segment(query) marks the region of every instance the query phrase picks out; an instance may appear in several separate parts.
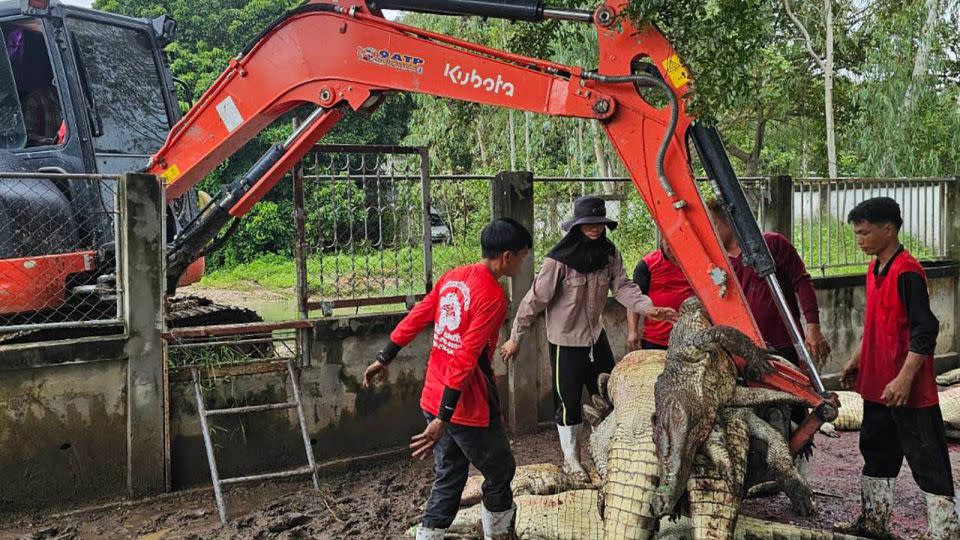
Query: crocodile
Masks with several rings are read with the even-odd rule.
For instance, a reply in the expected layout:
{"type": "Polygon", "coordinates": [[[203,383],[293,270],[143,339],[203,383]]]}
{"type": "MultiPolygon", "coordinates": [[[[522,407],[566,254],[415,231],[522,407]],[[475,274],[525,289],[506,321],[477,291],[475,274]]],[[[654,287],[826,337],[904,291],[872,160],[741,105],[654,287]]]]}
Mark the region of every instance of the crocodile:
{"type": "Polygon", "coordinates": [[[618,363],[608,377],[601,377],[598,383],[600,392],[591,405],[584,405],[584,416],[595,427],[590,437],[590,452],[602,482],[598,503],[603,520],[606,537],[612,539],[650,539],[656,529],[657,519],[652,507],[656,489],[659,483],[659,471],[653,440],[654,385],[657,377],[663,370],[666,357],[666,351],[644,350],[629,354],[618,363]]]}
{"type": "Polygon", "coordinates": [[[951,386],[960,383],[960,368],[950,370],[943,373],[936,377],[936,384],[943,386],[951,386]]]}
{"type": "MultiPolygon", "coordinates": [[[[855,392],[847,391],[836,392],[839,398],[840,404],[839,414],[833,423],[834,427],[839,430],[857,430],[861,428],[863,413],[863,401],[860,395],[855,392]]],[[[953,438],[960,438],[960,386],[939,392],[940,406],[944,424],[948,437],[953,438]]]]}
{"type": "Polygon", "coordinates": [[[840,405],[838,416],[832,423],[835,428],[842,431],[855,431],[861,428],[863,412],[863,401],[861,397],[858,393],[850,391],[836,391],[840,405]]]}
{"type": "MultiPolygon", "coordinates": [[[[511,486],[514,496],[525,495],[549,495],[579,489],[587,489],[595,486],[589,481],[585,482],[574,475],[566,473],[557,465],[550,463],[542,463],[517,467],[511,486]]],[[[483,477],[478,475],[469,478],[461,496],[461,507],[474,505],[481,502],[483,477]]]]}
{"type": "MultiPolygon", "coordinates": [[[[654,390],[656,406],[653,435],[659,466],[660,483],[654,503],[654,514],[659,517],[674,513],[680,498],[686,490],[697,453],[703,448],[710,459],[731,462],[730,456],[723,456],[725,445],[716,443],[724,439],[722,434],[714,435],[716,441],[705,446],[719,419],[723,407],[752,407],[775,404],[807,404],[802,400],[787,393],[766,389],[737,386],[737,370],[731,355],[742,357],[746,362],[745,377],[754,381],[774,369],[770,361],[781,361],[769,352],[756,346],[750,338],[735,328],[723,326],[711,326],[704,307],[694,296],[681,304],[677,321],[671,334],[663,372],[657,379],[654,390]]],[[[780,473],[781,485],[793,504],[794,511],[802,515],[812,512],[811,490],[795,471],[789,452],[781,452],[787,446],[780,435],[753,415],[744,415],[752,436],[763,439],[774,446],[768,452],[768,466],[780,473]]],[[[737,468],[728,466],[719,469],[729,486],[743,481],[737,478],[737,468]]]]}
{"type": "MultiPolygon", "coordinates": [[[[544,496],[526,495],[516,497],[517,512],[515,526],[519,540],[607,540],[604,534],[603,525],[597,506],[599,492],[595,490],[573,490],[557,494],[544,496]]],[[[746,516],[739,516],[732,536],[733,540],[759,540],[763,539],[796,540],[858,540],[858,537],[827,531],[762,520],[746,516]]],[[[480,522],[481,504],[461,509],[446,534],[446,538],[456,538],[464,540],[479,540],[483,537],[480,522]]],[[[692,519],[681,517],[675,520],[664,518],[659,527],[660,531],[654,538],[665,540],[685,540],[690,538],[694,525],[692,519]]],[[[409,537],[416,536],[416,525],[406,532],[409,537]]]]}
{"type": "MultiPolygon", "coordinates": [[[[653,507],[659,482],[659,467],[653,441],[654,388],[658,375],[663,371],[667,353],[663,351],[639,351],[628,355],[614,368],[609,377],[602,376],[598,382],[600,393],[584,409],[584,416],[594,428],[590,438],[590,453],[601,479],[602,486],[598,501],[608,539],[648,539],[654,537],[659,521],[653,507]]],[[[790,468],[773,468],[783,481],[791,486],[802,481],[793,469],[785,440],[748,408],[722,408],[719,414],[720,422],[713,426],[709,443],[704,447],[707,452],[694,455],[695,466],[688,485],[691,490],[691,508],[703,537],[711,530],[725,530],[730,534],[739,509],[750,435],[768,441],[768,461],[777,464],[791,464],[790,468]],[[711,469],[714,463],[724,464],[719,473],[711,469]]],[[[749,404],[765,400],[792,400],[788,395],[766,391],[741,393],[735,389],[733,394],[749,404]]],[[[810,504],[807,496],[803,509],[808,511],[810,504]]]]}

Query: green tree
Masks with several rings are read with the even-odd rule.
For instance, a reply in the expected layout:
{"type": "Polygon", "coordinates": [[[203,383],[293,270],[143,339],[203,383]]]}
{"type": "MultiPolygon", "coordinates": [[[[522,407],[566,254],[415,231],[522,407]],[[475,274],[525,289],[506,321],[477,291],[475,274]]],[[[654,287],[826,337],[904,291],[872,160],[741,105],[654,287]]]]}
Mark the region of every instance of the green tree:
{"type": "MultiPolygon", "coordinates": [[[[169,13],[177,22],[177,40],[166,48],[172,74],[185,82],[194,98],[202,94],[228,65],[230,60],[264,29],[268,23],[302,2],[298,0],[96,0],[94,8],[139,17],[153,17],[169,13]]],[[[247,260],[256,253],[289,251],[289,234],[274,226],[278,215],[290,216],[291,188],[289,182],[280,182],[266,198],[273,206],[255,210],[239,225],[236,235],[224,248],[224,255],[211,258],[211,265],[247,260]]],[[[378,110],[368,115],[348,115],[322,142],[329,143],[397,144],[405,136],[411,112],[411,97],[391,95],[378,110]]],[[[313,107],[306,105],[281,118],[217,167],[200,185],[203,190],[218,192],[221,185],[232,181],[243,174],[271,145],[286,138],[291,133],[293,117],[305,117],[313,107]]],[[[185,105],[191,96],[179,96],[185,105]]],[[[319,207],[318,214],[325,213],[319,207]]]]}

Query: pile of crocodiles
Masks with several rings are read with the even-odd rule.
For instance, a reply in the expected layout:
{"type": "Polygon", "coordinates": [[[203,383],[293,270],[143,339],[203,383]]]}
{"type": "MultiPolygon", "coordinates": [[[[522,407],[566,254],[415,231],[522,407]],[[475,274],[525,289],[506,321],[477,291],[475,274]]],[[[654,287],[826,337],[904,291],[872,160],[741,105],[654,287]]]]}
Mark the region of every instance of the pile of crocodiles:
{"type": "MultiPolygon", "coordinates": [[[[755,414],[755,406],[802,403],[784,392],[739,386],[732,355],[746,359],[745,377],[755,379],[773,369],[769,362],[781,360],[756,347],[748,337],[733,328],[711,326],[700,302],[692,298],[682,305],[667,351],[636,351],[620,361],[610,375],[599,379],[600,394],[584,407],[584,416],[593,427],[589,447],[596,473],[588,484],[568,476],[557,466],[544,464],[519,467],[513,485],[517,507],[516,530],[519,540],[736,539],[850,539],[854,536],[755,519],[739,515],[745,484],[748,450],[751,438],[766,442],[766,465],[773,474],[777,487],[788,496],[795,513],[806,516],[814,511],[811,488],[795,468],[785,438],[755,414]]],[[[469,482],[456,520],[447,532],[447,538],[483,538],[480,525],[479,479],[469,482]]]]}

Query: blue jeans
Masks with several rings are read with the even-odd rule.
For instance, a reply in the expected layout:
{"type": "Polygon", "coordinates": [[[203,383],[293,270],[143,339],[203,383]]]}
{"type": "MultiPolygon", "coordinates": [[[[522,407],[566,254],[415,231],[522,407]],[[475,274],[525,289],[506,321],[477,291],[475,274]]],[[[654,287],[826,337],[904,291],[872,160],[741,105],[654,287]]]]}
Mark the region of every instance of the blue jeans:
{"type": "MultiPolygon", "coordinates": [[[[482,499],[484,507],[491,512],[503,512],[512,508],[513,500],[511,484],[517,467],[502,424],[498,421],[488,427],[470,427],[448,423],[443,434],[433,449],[435,460],[435,479],[427,503],[423,521],[424,528],[445,529],[451,525],[459,508],[461,496],[468,477],[470,463],[483,474],[482,499]]],[[[435,416],[423,411],[428,422],[433,420],[435,416]]]]}

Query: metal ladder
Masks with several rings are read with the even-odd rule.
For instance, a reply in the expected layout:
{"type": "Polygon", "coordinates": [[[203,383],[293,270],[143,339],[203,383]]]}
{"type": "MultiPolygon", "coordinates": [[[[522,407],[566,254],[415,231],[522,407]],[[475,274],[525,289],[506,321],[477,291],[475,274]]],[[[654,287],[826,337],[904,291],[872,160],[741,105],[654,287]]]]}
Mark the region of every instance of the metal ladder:
{"type": "MultiPolygon", "coordinates": [[[[293,363],[293,359],[289,358],[283,361],[289,374],[294,400],[288,402],[219,409],[206,409],[204,402],[200,379],[200,368],[196,366],[191,367],[196,402],[219,516],[222,523],[227,524],[226,503],[223,494],[223,487],[236,484],[310,474],[312,478],[314,488],[319,491],[320,487],[315,459],[306,425],[301,396],[299,381],[293,363]],[[306,454],[308,465],[300,468],[248,476],[225,478],[220,477],[208,423],[208,417],[290,409],[297,409],[300,428],[306,454]]],[[[274,364],[281,364],[279,360],[274,364]]]]}

